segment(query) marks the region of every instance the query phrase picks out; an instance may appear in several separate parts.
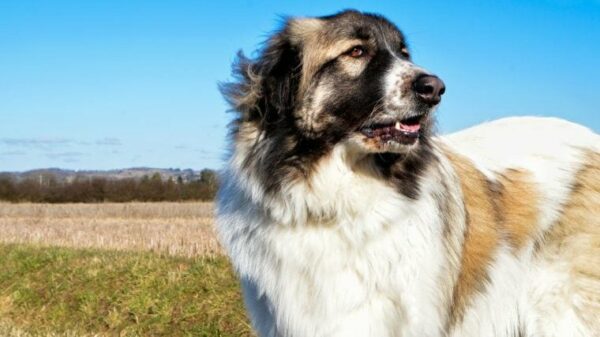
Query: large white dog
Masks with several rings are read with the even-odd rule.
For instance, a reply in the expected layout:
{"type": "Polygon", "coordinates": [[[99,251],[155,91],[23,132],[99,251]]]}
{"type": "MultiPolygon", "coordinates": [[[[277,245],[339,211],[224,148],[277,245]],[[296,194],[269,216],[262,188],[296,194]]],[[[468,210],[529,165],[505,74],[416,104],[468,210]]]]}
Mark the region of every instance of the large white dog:
{"type": "Polygon", "coordinates": [[[256,60],[241,56],[236,66],[237,82],[222,87],[238,117],[231,125],[231,150],[218,199],[217,222],[221,239],[241,279],[245,301],[252,323],[260,336],[312,337],[317,336],[484,336],[600,336],[600,137],[586,128],[561,120],[529,117],[502,119],[446,137],[433,136],[433,112],[445,90],[443,81],[412,63],[403,35],[392,23],[377,15],[347,11],[330,17],[290,19],[279,33],[273,34],[256,60]]]}

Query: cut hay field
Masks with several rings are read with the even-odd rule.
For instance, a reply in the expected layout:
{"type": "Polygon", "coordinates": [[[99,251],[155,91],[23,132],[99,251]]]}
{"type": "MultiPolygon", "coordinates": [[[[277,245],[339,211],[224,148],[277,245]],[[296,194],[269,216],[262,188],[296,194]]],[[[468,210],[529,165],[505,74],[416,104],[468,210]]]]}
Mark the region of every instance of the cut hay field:
{"type": "Polygon", "coordinates": [[[213,229],[213,203],[192,202],[176,203],[137,203],[65,204],[0,203],[0,242],[9,243],[26,243],[51,246],[58,246],[78,248],[95,248],[121,250],[149,251],[187,257],[221,254],[213,229]]]}
{"type": "Polygon", "coordinates": [[[0,336],[244,336],[252,336],[243,308],[237,280],[214,235],[211,203],[40,204],[16,204],[0,203],[0,336]]]}

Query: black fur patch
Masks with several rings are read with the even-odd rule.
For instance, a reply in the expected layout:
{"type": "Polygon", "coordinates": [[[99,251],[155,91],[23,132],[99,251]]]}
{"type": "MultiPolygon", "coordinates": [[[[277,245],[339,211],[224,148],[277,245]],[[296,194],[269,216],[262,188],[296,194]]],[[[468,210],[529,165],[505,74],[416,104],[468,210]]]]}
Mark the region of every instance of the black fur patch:
{"type": "Polygon", "coordinates": [[[380,166],[384,175],[397,187],[399,192],[412,199],[418,199],[420,190],[420,181],[429,165],[435,157],[427,136],[420,139],[421,144],[416,150],[405,156],[393,153],[386,153],[375,156],[376,163],[380,166]]]}

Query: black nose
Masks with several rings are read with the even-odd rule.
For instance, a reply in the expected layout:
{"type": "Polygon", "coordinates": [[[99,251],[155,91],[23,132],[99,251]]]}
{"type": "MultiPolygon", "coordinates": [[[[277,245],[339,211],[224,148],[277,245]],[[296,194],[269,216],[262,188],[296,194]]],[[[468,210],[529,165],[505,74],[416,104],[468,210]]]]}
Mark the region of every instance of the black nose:
{"type": "Polygon", "coordinates": [[[441,97],[445,91],[445,86],[442,80],[436,76],[430,75],[421,75],[414,80],[413,88],[418,97],[423,101],[428,104],[434,105],[439,103],[441,101],[441,97]]]}

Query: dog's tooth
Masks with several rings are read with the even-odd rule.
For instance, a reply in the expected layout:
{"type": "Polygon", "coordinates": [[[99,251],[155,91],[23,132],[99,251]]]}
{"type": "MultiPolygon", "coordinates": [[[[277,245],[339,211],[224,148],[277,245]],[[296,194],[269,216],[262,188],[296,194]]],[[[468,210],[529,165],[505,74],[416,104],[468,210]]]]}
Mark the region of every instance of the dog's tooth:
{"type": "Polygon", "coordinates": [[[395,129],[400,130],[401,130],[401,125],[399,121],[398,120],[395,124],[395,129]]]}

